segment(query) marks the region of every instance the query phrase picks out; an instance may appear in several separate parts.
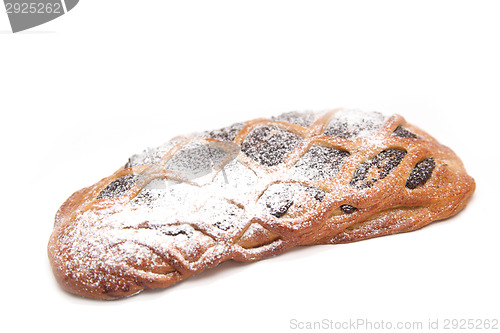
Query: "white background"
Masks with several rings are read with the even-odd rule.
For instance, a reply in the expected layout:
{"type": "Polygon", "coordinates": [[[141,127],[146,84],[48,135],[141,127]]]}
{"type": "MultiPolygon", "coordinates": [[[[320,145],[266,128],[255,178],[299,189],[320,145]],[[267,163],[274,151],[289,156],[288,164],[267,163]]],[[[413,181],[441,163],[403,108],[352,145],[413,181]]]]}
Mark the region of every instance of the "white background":
{"type": "Polygon", "coordinates": [[[500,319],[498,189],[499,185],[498,114],[500,110],[500,1],[168,1],[82,0],[69,14],[25,32],[12,35],[6,14],[0,12],[1,210],[1,258],[2,314],[1,326],[56,332],[108,332],[239,331],[291,332],[290,320],[306,321],[367,319],[374,322],[422,321],[425,329],[429,319],[439,319],[441,327],[445,319],[500,319]],[[175,135],[225,126],[234,122],[296,110],[322,110],[341,106],[401,114],[456,151],[477,183],[477,190],[468,207],[455,217],[414,232],[343,245],[298,248],[277,257],[250,264],[228,263],[165,290],[145,293],[120,301],[106,302],[77,298],[61,290],[53,279],[45,251],[56,210],[71,193],[112,173],[126,162],[129,156],[149,146],[159,145],[175,135]]]}

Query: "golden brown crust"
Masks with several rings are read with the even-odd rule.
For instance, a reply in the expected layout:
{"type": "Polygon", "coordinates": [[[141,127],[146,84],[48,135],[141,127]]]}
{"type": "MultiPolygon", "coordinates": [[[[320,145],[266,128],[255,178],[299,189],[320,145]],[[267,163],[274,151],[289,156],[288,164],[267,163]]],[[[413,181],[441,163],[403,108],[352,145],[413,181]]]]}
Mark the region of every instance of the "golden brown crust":
{"type": "Polygon", "coordinates": [[[309,127],[281,120],[259,119],[242,124],[228,141],[200,136],[176,138],[153,164],[133,165],[123,168],[92,186],[76,192],[60,207],[48,248],[49,257],[56,279],[65,290],[85,297],[111,299],[132,295],[144,289],[163,288],[228,260],[251,261],[277,254],[296,245],[329,244],[348,242],[418,229],[432,222],[454,215],[466,205],[475,188],[475,182],[466,172],[461,161],[452,151],[418,128],[408,123],[398,114],[386,119],[366,133],[362,127],[353,128],[360,133],[342,133],[343,128],[330,129],[338,110],[315,116],[309,127]],[[159,215],[152,209],[131,205],[142,195],[145,188],[155,180],[166,180],[196,189],[201,193],[216,183],[216,177],[226,177],[226,167],[235,162],[238,167],[256,179],[254,185],[240,195],[220,194],[225,197],[209,206],[210,198],[203,202],[195,191],[178,204],[189,205],[188,216],[193,216],[212,206],[209,217],[220,210],[228,215],[214,225],[197,219],[187,221],[185,217],[162,224],[154,221],[159,215]],[[207,150],[224,156],[211,164],[213,174],[188,179],[177,169],[173,159],[180,159],[187,146],[207,150]],[[321,149],[327,149],[337,161],[326,177],[321,167],[314,175],[297,167],[300,161],[306,161],[313,150],[322,155],[321,149]],[[114,197],[112,183],[127,177],[132,180],[125,184],[114,183],[123,193],[114,197]],[[267,149],[279,156],[258,155],[261,145],[271,145],[267,149]],[[238,216],[236,223],[220,224],[228,217],[238,216]],[[259,141],[258,130],[269,138],[269,142],[259,141]],[[141,209],[155,215],[140,219],[141,209]],[[285,145],[278,140],[289,140],[285,145]]]}

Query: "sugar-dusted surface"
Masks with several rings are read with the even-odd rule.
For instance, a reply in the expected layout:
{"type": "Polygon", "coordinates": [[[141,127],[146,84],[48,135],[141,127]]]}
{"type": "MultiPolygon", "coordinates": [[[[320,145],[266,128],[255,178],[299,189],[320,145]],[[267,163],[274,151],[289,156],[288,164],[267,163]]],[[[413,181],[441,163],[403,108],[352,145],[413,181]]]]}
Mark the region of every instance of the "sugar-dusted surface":
{"type": "Polygon", "coordinates": [[[341,110],[335,114],[326,128],[323,133],[324,135],[342,138],[346,139],[350,139],[369,136],[374,133],[379,129],[380,129],[386,119],[380,112],[366,112],[358,110],[341,110]]]}
{"type": "Polygon", "coordinates": [[[293,112],[176,138],[156,148],[150,148],[131,157],[125,166],[112,176],[73,197],[62,207],[50,249],[56,273],[70,291],[89,297],[116,298],[133,294],[143,289],[165,287],[227,260],[252,261],[276,254],[296,245],[345,242],[415,229],[434,220],[454,213],[467,199],[473,187],[471,180],[458,169],[450,173],[449,167],[460,167],[452,153],[421,131],[415,134],[404,127],[404,119],[399,116],[386,117],[377,112],[342,109],[324,113],[293,112]],[[461,187],[451,188],[453,176],[461,187]],[[435,191],[428,197],[420,195],[422,191],[435,191]],[[450,199],[441,193],[451,193],[450,199]]]}
{"type": "Polygon", "coordinates": [[[320,146],[313,146],[297,161],[292,171],[294,176],[300,179],[313,180],[317,180],[332,177],[338,173],[339,169],[345,160],[350,154],[346,151],[330,147],[320,146]]]}
{"type": "Polygon", "coordinates": [[[280,164],[301,141],[301,137],[298,135],[275,126],[261,126],[252,130],[241,144],[241,149],[243,153],[260,164],[266,166],[274,166],[280,164]]]}

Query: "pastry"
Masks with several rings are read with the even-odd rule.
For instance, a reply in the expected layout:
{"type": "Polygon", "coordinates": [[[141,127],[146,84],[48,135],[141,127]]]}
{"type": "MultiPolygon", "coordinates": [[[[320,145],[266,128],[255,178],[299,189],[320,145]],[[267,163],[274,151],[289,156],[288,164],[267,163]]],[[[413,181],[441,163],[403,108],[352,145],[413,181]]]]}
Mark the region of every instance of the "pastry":
{"type": "Polygon", "coordinates": [[[269,118],[239,123],[217,130],[176,137],[165,144],[132,156],[125,165],[110,176],[73,194],[57,212],[54,229],[49,241],[48,254],[56,280],[66,291],[82,296],[101,299],[113,299],[132,295],[146,289],[166,287],[228,260],[247,262],[272,256],[298,245],[333,244],[349,242],[418,229],[432,222],[454,215],[466,205],[475,188],[475,182],[466,172],[460,159],[449,149],[399,115],[387,117],[377,112],[338,109],[326,112],[291,112],[269,118]]]}

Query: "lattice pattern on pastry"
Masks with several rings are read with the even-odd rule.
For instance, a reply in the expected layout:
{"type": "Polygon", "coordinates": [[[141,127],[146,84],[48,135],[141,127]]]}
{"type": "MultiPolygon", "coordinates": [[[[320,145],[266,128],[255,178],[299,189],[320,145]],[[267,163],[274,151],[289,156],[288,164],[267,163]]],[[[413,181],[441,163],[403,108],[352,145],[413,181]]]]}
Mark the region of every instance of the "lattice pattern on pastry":
{"type": "MultiPolygon", "coordinates": [[[[151,217],[138,224],[122,227],[124,241],[114,241],[113,251],[127,251],[126,243],[144,249],[152,257],[142,266],[126,261],[136,278],[144,279],[149,287],[164,287],[230,259],[245,261],[260,259],[296,245],[345,242],[413,229],[429,222],[429,198],[439,197],[443,191],[433,174],[446,178],[449,162],[456,168],[461,167],[454,154],[425,133],[410,125],[397,115],[387,118],[378,113],[341,110],[321,113],[305,112],[291,112],[267,119],[259,119],[185,137],[179,137],[155,149],[150,149],[131,157],[123,169],[92,187],[86,205],[80,208],[85,211],[105,209],[116,207],[134,212],[156,212],[151,217]],[[412,215],[423,217],[418,224],[412,215]]],[[[110,296],[115,297],[118,287],[105,286],[110,296]]],[[[459,189],[456,196],[462,195],[459,189]]]]}

